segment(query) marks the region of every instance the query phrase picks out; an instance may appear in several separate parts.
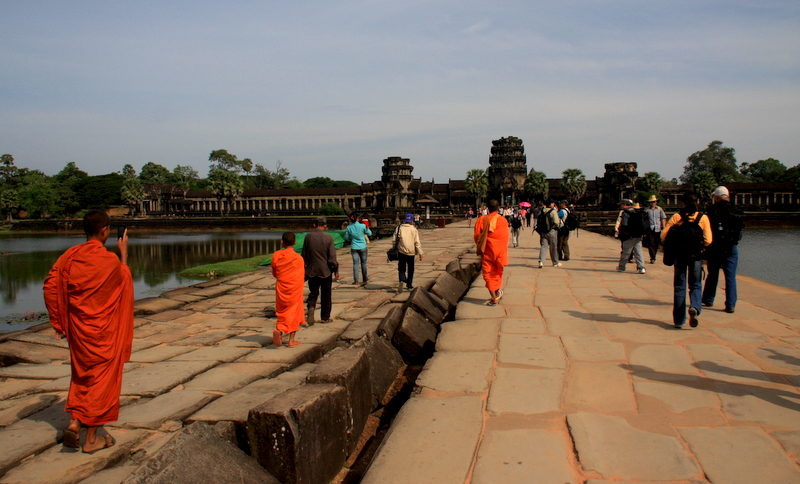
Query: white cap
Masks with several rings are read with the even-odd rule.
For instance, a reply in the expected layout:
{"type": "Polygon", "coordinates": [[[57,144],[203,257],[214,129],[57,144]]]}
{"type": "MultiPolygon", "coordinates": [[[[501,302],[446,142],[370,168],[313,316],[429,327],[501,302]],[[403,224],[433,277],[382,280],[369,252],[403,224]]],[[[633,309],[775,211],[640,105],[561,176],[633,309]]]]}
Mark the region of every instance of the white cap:
{"type": "Polygon", "coordinates": [[[713,191],[712,196],[716,197],[725,198],[729,197],[729,192],[727,188],[723,186],[719,186],[713,191]]]}

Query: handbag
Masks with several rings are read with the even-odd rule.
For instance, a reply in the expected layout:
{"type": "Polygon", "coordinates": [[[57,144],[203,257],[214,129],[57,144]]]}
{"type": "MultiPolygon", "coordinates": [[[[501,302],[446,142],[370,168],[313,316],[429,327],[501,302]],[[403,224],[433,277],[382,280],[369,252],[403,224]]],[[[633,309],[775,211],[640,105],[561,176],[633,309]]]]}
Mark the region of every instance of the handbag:
{"type": "Polygon", "coordinates": [[[399,260],[399,251],[397,247],[399,235],[399,225],[396,230],[393,238],[394,238],[393,246],[387,252],[387,261],[392,262],[390,261],[395,261],[399,260]]]}

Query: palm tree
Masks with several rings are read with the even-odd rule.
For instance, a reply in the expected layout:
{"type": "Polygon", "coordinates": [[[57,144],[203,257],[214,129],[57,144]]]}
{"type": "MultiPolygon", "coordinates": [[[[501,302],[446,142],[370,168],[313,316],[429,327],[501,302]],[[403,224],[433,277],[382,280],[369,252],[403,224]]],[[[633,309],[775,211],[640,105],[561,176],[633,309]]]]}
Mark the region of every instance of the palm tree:
{"type": "Polygon", "coordinates": [[[701,172],[696,174],[692,181],[693,190],[697,193],[701,204],[707,204],[711,199],[711,193],[717,185],[717,182],[714,176],[711,172],[701,172]]]}
{"type": "MultiPolygon", "coordinates": [[[[243,182],[240,176],[234,172],[221,169],[215,169],[210,172],[208,177],[210,190],[215,193],[216,198],[220,200],[225,199],[228,201],[226,215],[228,215],[233,202],[240,197],[244,189],[243,182]]],[[[222,203],[220,203],[220,215],[223,216],[222,207],[222,203]]]]}
{"type": "Polygon", "coordinates": [[[540,201],[545,199],[549,191],[549,185],[545,173],[537,171],[532,168],[527,176],[524,185],[524,191],[527,195],[531,196],[533,200],[540,201]]]}
{"type": "Polygon", "coordinates": [[[145,196],[145,190],[140,180],[136,178],[129,178],[124,181],[121,190],[121,197],[124,202],[130,206],[132,214],[135,215],[137,210],[145,196]]]}
{"type": "Polygon", "coordinates": [[[659,173],[655,172],[646,172],[642,181],[643,188],[648,192],[652,194],[659,195],[662,189],[666,182],[659,173]]]}
{"type": "Polygon", "coordinates": [[[562,178],[560,183],[560,187],[563,192],[567,193],[569,197],[572,201],[576,202],[582,198],[586,192],[587,184],[585,176],[580,169],[566,169],[562,174],[562,178]]]}
{"type": "Polygon", "coordinates": [[[486,171],[482,169],[472,169],[467,172],[466,185],[466,191],[476,197],[476,208],[488,189],[488,177],[486,171]]]}

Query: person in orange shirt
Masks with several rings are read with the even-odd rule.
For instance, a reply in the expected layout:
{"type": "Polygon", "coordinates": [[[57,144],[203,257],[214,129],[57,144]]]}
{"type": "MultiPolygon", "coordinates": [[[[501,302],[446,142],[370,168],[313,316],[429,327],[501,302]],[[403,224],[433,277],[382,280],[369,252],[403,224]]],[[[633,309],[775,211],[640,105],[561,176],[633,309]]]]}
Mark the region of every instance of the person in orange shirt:
{"type": "Polygon", "coordinates": [[[304,323],[305,311],[303,297],[303,292],[305,281],[304,258],[293,249],[297,238],[293,232],[285,232],[282,237],[283,249],[274,253],[270,264],[273,276],[277,279],[276,286],[276,313],[277,319],[276,328],[273,332],[273,344],[281,347],[283,334],[289,334],[288,348],[295,347],[302,344],[294,338],[300,325],[304,323]]]}
{"type": "Polygon", "coordinates": [[[133,334],[134,311],[133,306],[134,295],[131,271],[127,265],[128,247],[127,230],[118,239],[119,257],[104,248],[110,232],[110,219],[106,213],[92,209],[84,217],[83,226],[87,241],[66,251],[56,262],[44,282],[44,298],[57,339],[66,338],[69,346],[71,365],[71,379],[65,409],[71,416],[69,427],[64,431],[63,446],[80,448],[80,434],[82,425],[87,427],[86,438],[82,448],[83,453],[91,453],[113,446],[116,440],[102,428],[104,424],[116,421],[119,415],[123,365],[130,359],[133,334]]]}
{"type": "Polygon", "coordinates": [[[491,299],[485,304],[493,306],[498,303],[503,294],[501,289],[504,269],[508,264],[508,252],[509,234],[508,223],[504,217],[498,213],[500,203],[496,200],[490,200],[488,205],[489,213],[477,219],[474,230],[474,238],[477,248],[477,253],[481,256],[482,272],[491,299]]]}
{"type": "Polygon", "coordinates": [[[699,235],[691,238],[694,247],[671,249],[666,243],[664,247],[665,257],[665,263],[671,263],[674,267],[674,279],[673,322],[676,329],[681,329],[685,323],[687,311],[686,307],[687,275],[690,304],[688,310],[690,327],[696,327],[699,323],[698,317],[701,311],[702,293],[703,286],[702,279],[702,252],[712,241],[713,234],[709,218],[698,210],[697,195],[691,192],[687,192],[682,199],[684,206],[680,211],[671,217],[661,232],[661,240],[665,242],[670,231],[687,224],[697,224],[702,233],[702,241],[699,235]]]}

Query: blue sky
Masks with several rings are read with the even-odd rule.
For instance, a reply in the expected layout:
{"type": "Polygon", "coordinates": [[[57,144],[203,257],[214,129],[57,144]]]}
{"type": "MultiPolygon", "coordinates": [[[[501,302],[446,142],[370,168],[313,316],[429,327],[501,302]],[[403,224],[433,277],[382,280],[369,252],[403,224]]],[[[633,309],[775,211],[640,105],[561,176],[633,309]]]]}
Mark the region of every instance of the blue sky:
{"type": "Polygon", "coordinates": [[[602,175],[604,162],[636,161],[640,172],[657,171],[667,178],[680,176],[687,157],[716,139],[735,149],[740,163],[774,157],[790,167],[800,163],[800,2],[790,1],[402,1],[279,2],[275,1],[28,1],[0,1],[0,153],[13,153],[17,165],[55,174],[70,160],[92,176],[117,171],[128,162],[137,169],[151,161],[165,166],[190,165],[205,175],[210,151],[221,148],[273,170],[278,161],[300,180],[315,176],[369,182],[380,178],[382,159],[392,156],[410,157],[415,177],[440,182],[463,178],[469,169],[487,167],[492,140],[511,135],[523,139],[529,166],[556,178],[566,168],[581,168],[589,178],[602,175]]]}

